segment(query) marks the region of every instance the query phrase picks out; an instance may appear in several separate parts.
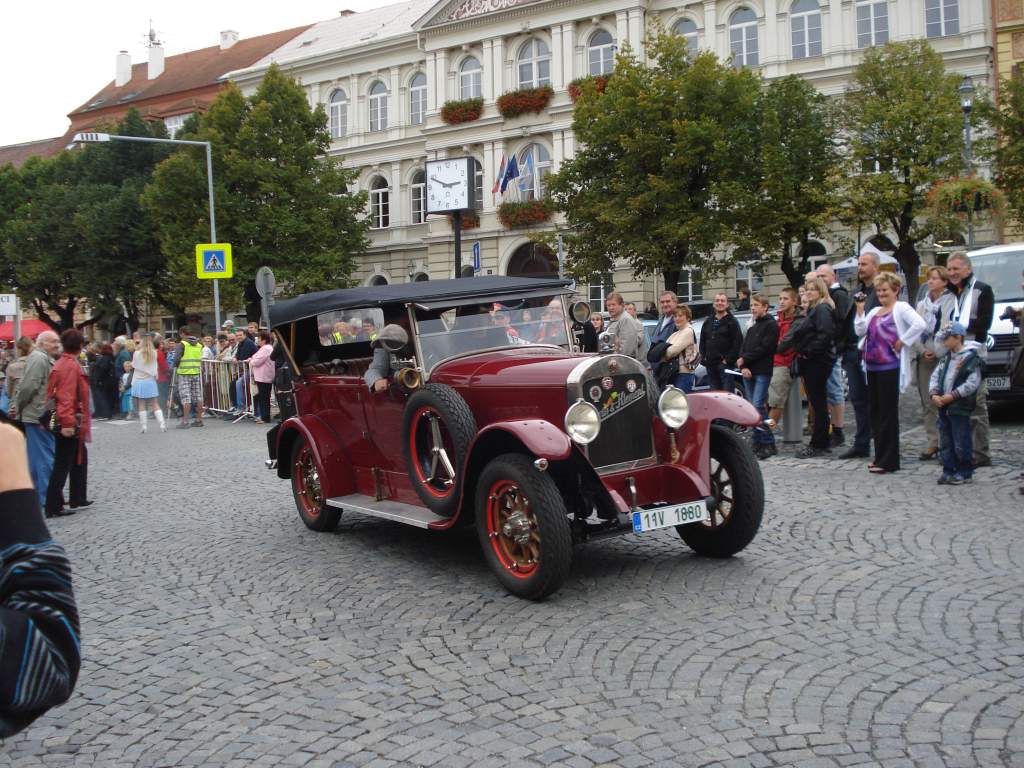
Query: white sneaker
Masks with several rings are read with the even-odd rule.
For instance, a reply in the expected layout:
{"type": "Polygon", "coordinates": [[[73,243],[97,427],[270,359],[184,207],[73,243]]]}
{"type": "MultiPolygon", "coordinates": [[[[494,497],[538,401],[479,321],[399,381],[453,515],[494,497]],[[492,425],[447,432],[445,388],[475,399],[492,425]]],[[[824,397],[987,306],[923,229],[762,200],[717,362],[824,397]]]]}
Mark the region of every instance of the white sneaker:
{"type": "Polygon", "coordinates": [[[160,426],[161,432],[166,432],[167,430],[166,424],[160,426]]]}
{"type": "Polygon", "coordinates": [[[146,426],[142,426],[140,430],[141,435],[142,434],[146,434],[147,430],[147,428],[146,426]]]}

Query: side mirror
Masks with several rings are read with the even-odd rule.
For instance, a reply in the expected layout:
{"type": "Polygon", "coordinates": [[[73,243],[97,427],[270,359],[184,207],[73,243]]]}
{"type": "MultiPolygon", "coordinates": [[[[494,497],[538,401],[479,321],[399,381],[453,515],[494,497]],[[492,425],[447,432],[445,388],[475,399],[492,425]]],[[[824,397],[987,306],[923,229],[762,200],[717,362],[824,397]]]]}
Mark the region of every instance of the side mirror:
{"type": "Polygon", "coordinates": [[[570,308],[570,312],[573,319],[576,323],[583,324],[590,320],[591,310],[589,303],[582,301],[577,301],[572,304],[570,308]]]}

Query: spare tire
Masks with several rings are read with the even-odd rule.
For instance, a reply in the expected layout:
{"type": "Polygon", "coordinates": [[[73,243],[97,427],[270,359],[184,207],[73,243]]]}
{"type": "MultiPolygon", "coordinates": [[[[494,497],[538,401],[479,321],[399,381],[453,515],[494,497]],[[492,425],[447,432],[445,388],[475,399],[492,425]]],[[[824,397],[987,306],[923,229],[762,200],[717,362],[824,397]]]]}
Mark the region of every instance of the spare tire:
{"type": "Polygon", "coordinates": [[[408,399],[403,419],[403,435],[408,471],[413,487],[425,505],[438,515],[449,517],[455,514],[462,491],[463,473],[470,446],[477,433],[476,423],[471,410],[463,398],[452,388],[444,384],[428,383],[408,399]]]}

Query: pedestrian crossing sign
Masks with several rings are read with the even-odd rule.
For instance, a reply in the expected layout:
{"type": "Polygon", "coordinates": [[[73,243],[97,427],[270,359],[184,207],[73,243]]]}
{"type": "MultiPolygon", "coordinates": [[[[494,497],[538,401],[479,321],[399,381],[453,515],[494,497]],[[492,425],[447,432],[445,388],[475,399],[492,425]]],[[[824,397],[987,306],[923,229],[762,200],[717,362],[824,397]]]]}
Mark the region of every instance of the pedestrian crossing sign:
{"type": "Polygon", "coordinates": [[[218,243],[216,244],[197,244],[196,249],[196,260],[197,278],[204,279],[231,278],[233,274],[232,252],[231,243],[218,243]]]}

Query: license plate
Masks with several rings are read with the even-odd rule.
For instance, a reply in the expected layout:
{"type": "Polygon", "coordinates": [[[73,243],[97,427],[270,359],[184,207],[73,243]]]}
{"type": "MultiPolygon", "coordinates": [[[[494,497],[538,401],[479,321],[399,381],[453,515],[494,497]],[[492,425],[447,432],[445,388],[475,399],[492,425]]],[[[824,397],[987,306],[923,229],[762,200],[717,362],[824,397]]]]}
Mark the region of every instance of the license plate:
{"type": "Polygon", "coordinates": [[[705,501],[701,500],[678,505],[659,507],[633,512],[633,529],[635,533],[640,533],[680,525],[704,521],[708,519],[708,513],[705,501]]]}
{"type": "Polygon", "coordinates": [[[986,379],[987,388],[990,390],[1010,390],[1010,382],[1009,377],[1003,377],[990,377],[986,379]]]}

